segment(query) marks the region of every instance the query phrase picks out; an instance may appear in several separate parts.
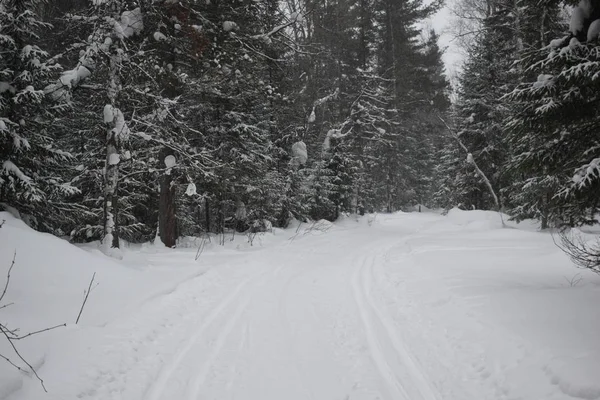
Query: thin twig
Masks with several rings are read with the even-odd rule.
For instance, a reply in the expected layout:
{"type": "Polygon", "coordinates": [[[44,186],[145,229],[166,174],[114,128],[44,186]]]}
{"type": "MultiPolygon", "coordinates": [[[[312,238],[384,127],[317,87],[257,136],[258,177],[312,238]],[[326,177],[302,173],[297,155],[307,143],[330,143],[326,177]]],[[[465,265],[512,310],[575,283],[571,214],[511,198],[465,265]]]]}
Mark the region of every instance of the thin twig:
{"type": "Polygon", "coordinates": [[[16,251],[15,249],[13,257],[12,262],[8,270],[5,286],[3,290],[2,295],[0,295],[0,302],[1,302],[6,294],[9,284],[10,280],[10,276],[12,269],[13,268],[15,264],[16,255],[16,251]]]}
{"type": "Polygon", "coordinates": [[[24,373],[26,373],[26,371],[21,368],[21,367],[14,363],[8,358],[0,354],[0,358],[3,359],[10,364],[15,368],[20,371],[24,373]]]}
{"type": "Polygon", "coordinates": [[[43,329],[37,331],[31,332],[25,335],[21,336],[14,337],[13,340],[19,340],[41,333],[55,329],[61,327],[66,327],[66,323],[64,323],[55,326],[43,329]]]}
{"type": "Polygon", "coordinates": [[[13,342],[14,339],[10,337],[4,329],[0,328],[0,330],[4,336],[5,336],[12,348],[15,353],[20,359],[21,361],[27,365],[27,366],[39,381],[44,391],[47,392],[47,390],[44,384],[44,382],[30,363],[26,361],[26,360],[20,353],[16,347],[13,342]]]}
{"type": "Polygon", "coordinates": [[[80,318],[88,298],[90,293],[92,289],[92,284],[93,284],[96,273],[95,271],[89,284],[89,285],[88,289],[85,294],[84,300],[76,320],[76,324],[77,324],[80,318]]]}

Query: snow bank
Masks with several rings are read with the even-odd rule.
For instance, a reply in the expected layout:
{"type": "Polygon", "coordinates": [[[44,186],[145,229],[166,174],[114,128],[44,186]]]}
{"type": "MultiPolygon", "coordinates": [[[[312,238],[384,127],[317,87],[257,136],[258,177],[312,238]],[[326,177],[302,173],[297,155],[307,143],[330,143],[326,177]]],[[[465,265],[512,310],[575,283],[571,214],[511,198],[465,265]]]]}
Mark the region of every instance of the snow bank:
{"type": "MultiPolygon", "coordinates": [[[[447,222],[464,227],[468,229],[489,229],[502,228],[502,222],[500,214],[492,211],[476,210],[465,211],[457,208],[453,208],[447,212],[447,222]]],[[[508,221],[509,216],[503,214],[504,221],[508,221]]]]}
{"type": "MultiPolygon", "coordinates": [[[[443,364],[447,354],[451,354],[451,364],[461,371],[457,377],[441,377],[438,370],[441,366],[425,362],[439,380],[438,384],[453,386],[451,379],[470,381],[473,392],[470,396],[456,394],[448,398],[498,398],[496,393],[502,393],[502,398],[541,399],[600,399],[600,385],[596,372],[600,369],[600,346],[597,341],[600,324],[596,310],[600,295],[600,278],[591,272],[575,269],[571,262],[554,244],[550,234],[536,231],[533,223],[513,224],[503,229],[497,213],[488,211],[465,211],[453,209],[447,215],[428,224],[387,255],[389,276],[381,279],[389,285],[389,296],[398,297],[389,307],[396,310],[403,327],[419,324],[428,328],[414,336],[404,337],[408,341],[425,341],[433,355],[432,363],[437,359],[443,364]]],[[[407,215],[388,223],[397,226],[420,220],[417,216],[407,215]]]]}
{"type": "MultiPolygon", "coordinates": [[[[70,341],[86,343],[86,337],[111,321],[138,308],[141,303],[180,281],[190,274],[189,269],[162,271],[153,269],[149,271],[124,266],[102,255],[96,247],[89,245],[90,251],[86,251],[52,235],[36,232],[7,212],[0,212],[0,222],[5,221],[0,230],[0,283],[3,289],[7,271],[15,253],[15,264],[11,274],[10,284],[4,302],[14,304],[0,310],[0,322],[11,328],[19,328],[22,334],[64,323],[68,326],[26,339],[17,343],[20,350],[29,362],[38,367],[42,378],[59,365],[64,355],[69,352],[70,341]],[[95,281],[98,285],[91,293],[81,318],[79,325],[73,325],[81,307],[84,293],[95,271],[95,281]]],[[[42,398],[41,388],[32,377],[21,374],[5,362],[0,359],[0,399],[5,398],[9,393],[22,387],[26,381],[35,394],[28,398],[42,398]]],[[[4,341],[0,340],[0,353],[16,361],[15,355],[4,341]]],[[[60,381],[46,379],[46,385],[49,389],[60,385],[60,381]]],[[[84,358],[87,354],[74,354],[70,360],[84,358]]],[[[148,264],[139,267],[148,269],[148,264]]]]}

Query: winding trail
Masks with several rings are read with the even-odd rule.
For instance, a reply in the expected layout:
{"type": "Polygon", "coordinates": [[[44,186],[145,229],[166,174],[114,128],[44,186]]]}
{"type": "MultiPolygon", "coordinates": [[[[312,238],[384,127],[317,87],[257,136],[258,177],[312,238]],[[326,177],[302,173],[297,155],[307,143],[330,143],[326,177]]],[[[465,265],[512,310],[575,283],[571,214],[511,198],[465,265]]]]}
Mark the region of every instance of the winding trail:
{"type": "Polygon", "coordinates": [[[403,328],[396,325],[383,304],[379,304],[373,295],[378,288],[373,278],[374,266],[385,262],[385,254],[389,249],[403,246],[410,237],[426,224],[426,220],[417,225],[401,230],[374,229],[363,230],[369,235],[357,235],[353,229],[337,233],[335,243],[328,240],[327,235],[301,237],[278,247],[254,254],[246,267],[247,276],[205,315],[185,315],[185,325],[192,328],[157,372],[143,397],[149,400],[182,399],[189,400],[212,399],[309,400],[325,399],[438,400],[442,398],[398,333],[403,328]]]}
{"type": "MultiPolygon", "coordinates": [[[[485,322],[476,311],[480,297],[457,298],[451,280],[442,281],[430,268],[422,268],[419,263],[439,252],[468,256],[475,251],[502,251],[508,246],[487,241],[474,248],[461,243],[446,246],[443,241],[463,226],[444,224],[442,215],[384,215],[375,223],[349,221],[333,226],[330,233],[320,229],[279,232],[280,237],[272,243],[204,255],[200,266],[194,262],[195,249],[151,253],[147,263],[165,268],[174,264],[204,269],[186,280],[147,299],[135,312],[126,313],[98,329],[98,345],[79,349],[87,358],[80,362],[77,386],[63,386],[63,391],[49,392],[47,399],[110,400],[514,400],[528,400],[542,397],[523,397],[509,384],[508,373],[518,377],[519,371],[534,371],[541,393],[556,393],[544,369],[526,365],[527,354],[521,339],[485,322]]],[[[563,399],[559,396],[544,397],[553,400],[563,399]]]]}

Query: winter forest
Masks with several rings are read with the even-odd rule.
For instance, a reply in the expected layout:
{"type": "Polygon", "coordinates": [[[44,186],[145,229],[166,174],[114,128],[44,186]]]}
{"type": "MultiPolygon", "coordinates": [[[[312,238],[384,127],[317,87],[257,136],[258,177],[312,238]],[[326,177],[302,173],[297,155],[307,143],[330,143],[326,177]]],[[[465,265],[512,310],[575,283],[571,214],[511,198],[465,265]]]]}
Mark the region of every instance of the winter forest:
{"type": "Polygon", "coordinates": [[[0,400],[600,400],[600,320],[597,309],[600,299],[600,0],[0,0],[0,400]]]}
{"type": "Polygon", "coordinates": [[[598,102],[600,67],[600,3],[584,0],[577,5],[554,0],[460,0],[453,3],[455,39],[465,53],[464,63],[453,86],[446,76],[437,34],[424,22],[444,5],[439,1],[405,0],[211,0],[201,1],[55,0],[0,0],[0,206],[19,214],[31,227],[79,242],[101,240],[107,252],[121,241],[144,242],[159,237],[166,246],[175,246],[178,237],[230,231],[260,231],[295,220],[336,220],[342,213],[391,212],[417,206],[505,211],[515,220],[540,219],[543,228],[597,223],[600,156],[598,102]]]}

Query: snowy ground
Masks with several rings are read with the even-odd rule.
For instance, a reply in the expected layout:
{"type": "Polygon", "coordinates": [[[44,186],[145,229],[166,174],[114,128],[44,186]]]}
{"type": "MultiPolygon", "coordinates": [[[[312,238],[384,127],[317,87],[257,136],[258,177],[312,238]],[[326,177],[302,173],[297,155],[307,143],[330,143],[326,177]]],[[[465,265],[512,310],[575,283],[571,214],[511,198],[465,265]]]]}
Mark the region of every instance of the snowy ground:
{"type": "MultiPolygon", "coordinates": [[[[172,250],[150,246],[126,249],[123,261],[111,261],[92,249],[79,249],[59,239],[32,231],[4,212],[0,218],[8,220],[0,230],[0,270],[6,271],[16,248],[17,255],[7,299],[15,304],[0,310],[0,321],[25,332],[67,321],[70,325],[17,343],[45,381],[48,393],[44,394],[38,382],[0,362],[0,399],[176,400],[445,400],[521,399],[525,400],[600,399],[600,316],[600,277],[574,269],[552,242],[551,235],[522,227],[501,229],[496,213],[452,211],[447,217],[429,213],[394,214],[345,221],[310,231],[278,230],[257,240],[251,248],[240,235],[224,247],[209,245],[197,262],[194,247],[172,250]],[[92,272],[96,271],[99,285],[91,295],[79,325],[73,325],[92,272]],[[581,272],[581,282],[571,279],[581,272]]],[[[9,348],[0,339],[0,353],[11,356],[9,348]]]]}

